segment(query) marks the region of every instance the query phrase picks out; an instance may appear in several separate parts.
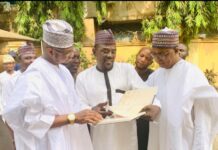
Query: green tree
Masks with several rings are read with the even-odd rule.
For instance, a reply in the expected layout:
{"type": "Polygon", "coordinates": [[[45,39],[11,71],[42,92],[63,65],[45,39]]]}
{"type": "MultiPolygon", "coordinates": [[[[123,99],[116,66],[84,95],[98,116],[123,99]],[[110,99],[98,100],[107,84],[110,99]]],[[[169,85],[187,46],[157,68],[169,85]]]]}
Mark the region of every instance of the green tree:
{"type": "Polygon", "coordinates": [[[52,19],[56,18],[59,19],[63,19],[70,23],[74,28],[74,40],[77,41],[81,41],[84,35],[84,29],[85,31],[83,19],[84,19],[84,6],[83,2],[71,1],[20,1],[16,3],[18,4],[19,10],[15,19],[16,28],[19,33],[33,37],[39,39],[42,37],[42,24],[48,19],[52,19]]]}
{"type": "Polygon", "coordinates": [[[153,33],[165,27],[175,29],[179,31],[180,37],[181,42],[188,44],[192,38],[195,38],[198,34],[202,32],[211,34],[209,33],[217,32],[218,30],[218,2],[216,1],[159,1],[157,2],[156,3],[156,10],[155,15],[149,18],[145,18],[142,22],[142,27],[144,34],[149,41],[151,40],[151,37],[153,33]]]}
{"type": "Polygon", "coordinates": [[[214,72],[214,69],[206,69],[205,72],[204,71],[206,78],[207,76],[208,81],[211,85],[215,87],[216,83],[216,78],[218,75],[218,74],[214,72]]]}
{"type": "Polygon", "coordinates": [[[97,19],[98,25],[101,25],[103,22],[103,18],[106,17],[107,13],[107,2],[105,1],[96,1],[96,9],[97,19]]]}

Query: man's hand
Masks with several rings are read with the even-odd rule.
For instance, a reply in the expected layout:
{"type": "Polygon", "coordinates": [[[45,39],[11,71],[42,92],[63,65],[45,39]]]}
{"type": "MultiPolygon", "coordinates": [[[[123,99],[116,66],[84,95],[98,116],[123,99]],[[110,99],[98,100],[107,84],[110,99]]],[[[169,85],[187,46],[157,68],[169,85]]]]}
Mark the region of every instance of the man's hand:
{"type": "Polygon", "coordinates": [[[93,110],[101,114],[104,119],[106,116],[111,116],[113,113],[112,112],[105,109],[105,107],[107,104],[107,102],[103,102],[105,103],[100,103],[92,108],[92,110],[93,110]]]}
{"type": "Polygon", "coordinates": [[[76,116],[75,123],[83,124],[88,123],[90,123],[95,124],[99,122],[99,121],[103,119],[101,115],[100,113],[99,115],[99,113],[92,110],[90,110],[86,109],[88,110],[83,110],[77,113],[75,113],[75,118],[76,116]]]}
{"type": "Polygon", "coordinates": [[[160,112],[160,107],[159,107],[155,105],[148,105],[146,106],[141,110],[147,113],[142,117],[145,118],[147,120],[152,121],[157,117],[160,112]]]}

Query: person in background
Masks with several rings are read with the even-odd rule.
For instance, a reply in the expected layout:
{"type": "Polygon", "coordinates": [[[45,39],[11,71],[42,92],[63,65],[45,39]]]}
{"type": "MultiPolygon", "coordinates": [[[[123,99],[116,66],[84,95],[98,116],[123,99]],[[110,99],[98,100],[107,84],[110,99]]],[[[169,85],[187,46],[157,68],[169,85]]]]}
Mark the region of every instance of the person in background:
{"type": "Polygon", "coordinates": [[[6,83],[10,80],[15,76],[16,76],[18,72],[14,70],[15,65],[15,61],[13,57],[11,55],[7,54],[3,56],[3,67],[5,71],[1,73],[0,74],[0,106],[2,111],[4,104],[5,106],[5,102],[3,96],[4,98],[3,93],[4,88],[5,90],[6,83]]]}
{"type": "Polygon", "coordinates": [[[78,48],[74,48],[74,52],[70,57],[69,61],[66,63],[63,64],[69,69],[69,70],[71,74],[75,81],[76,79],[76,78],[79,72],[80,62],[80,52],[78,48]]]}
{"type": "MultiPolygon", "coordinates": [[[[136,56],[135,67],[135,69],[143,81],[146,81],[149,76],[153,71],[154,70],[147,68],[152,64],[153,60],[153,57],[152,59],[150,48],[144,47],[142,47],[139,51],[136,56]]],[[[138,146],[138,150],[147,150],[148,141],[149,131],[149,121],[143,117],[139,117],[141,118],[137,119],[137,128],[138,146]]]]}
{"type": "Polygon", "coordinates": [[[153,59],[151,55],[150,49],[146,47],[144,47],[140,49],[136,56],[135,67],[136,70],[138,74],[144,82],[145,81],[146,81],[148,77],[153,71],[152,69],[148,68],[152,63],[153,61],[153,59]]]}
{"type": "Polygon", "coordinates": [[[188,49],[186,45],[182,43],[178,44],[178,47],[177,48],[179,52],[179,56],[183,59],[185,60],[186,58],[189,54],[189,53],[188,49]]]}
{"type": "Polygon", "coordinates": [[[21,66],[20,68],[20,72],[23,73],[28,67],[36,58],[36,56],[35,49],[33,45],[27,45],[20,47],[18,50],[18,58],[21,66]]]}
{"type": "Polygon", "coordinates": [[[10,55],[7,55],[9,54],[3,56],[3,67],[5,71],[0,74],[0,149],[14,150],[13,143],[13,138],[10,133],[10,131],[7,127],[7,126],[4,121],[4,117],[3,119],[2,115],[5,104],[5,101],[3,97],[3,91],[5,88],[7,82],[12,79],[12,77],[16,76],[17,72],[14,70],[15,62],[14,58],[10,55]]]}
{"type": "Polygon", "coordinates": [[[17,71],[20,69],[20,65],[17,59],[17,53],[13,51],[10,51],[7,53],[13,57],[15,61],[15,65],[14,70],[17,71]]]}

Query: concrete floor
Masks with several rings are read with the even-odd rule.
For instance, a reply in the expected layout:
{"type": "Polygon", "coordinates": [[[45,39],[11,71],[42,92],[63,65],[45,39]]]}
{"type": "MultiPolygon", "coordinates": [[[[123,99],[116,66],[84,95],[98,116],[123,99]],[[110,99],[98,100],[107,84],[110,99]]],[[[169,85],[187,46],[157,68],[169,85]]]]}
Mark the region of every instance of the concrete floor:
{"type": "Polygon", "coordinates": [[[10,132],[9,130],[2,120],[0,116],[0,150],[14,150],[12,136],[11,137],[10,132]]]}

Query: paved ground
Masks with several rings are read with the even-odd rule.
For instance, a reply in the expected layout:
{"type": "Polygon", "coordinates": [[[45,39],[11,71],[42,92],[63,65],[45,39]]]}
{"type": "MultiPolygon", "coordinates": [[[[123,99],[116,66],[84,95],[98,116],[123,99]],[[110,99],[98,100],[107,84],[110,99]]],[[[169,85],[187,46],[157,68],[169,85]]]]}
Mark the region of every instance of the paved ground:
{"type": "Polygon", "coordinates": [[[0,117],[0,150],[13,150],[13,145],[12,138],[9,131],[7,127],[4,123],[1,118],[1,115],[0,117]]]}

